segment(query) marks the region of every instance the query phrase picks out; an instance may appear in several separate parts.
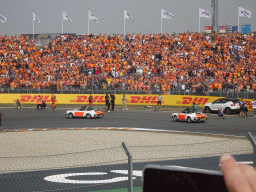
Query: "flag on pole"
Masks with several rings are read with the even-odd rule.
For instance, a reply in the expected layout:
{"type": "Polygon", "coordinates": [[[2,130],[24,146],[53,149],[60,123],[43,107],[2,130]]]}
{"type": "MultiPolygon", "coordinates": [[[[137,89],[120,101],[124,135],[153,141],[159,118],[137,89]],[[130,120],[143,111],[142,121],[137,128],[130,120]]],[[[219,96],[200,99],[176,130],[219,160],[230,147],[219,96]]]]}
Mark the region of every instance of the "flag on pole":
{"type": "Polygon", "coordinates": [[[206,10],[199,7],[199,17],[202,17],[211,18],[211,16],[210,12],[206,10]]]}
{"type": "Polygon", "coordinates": [[[252,14],[251,11],[248,10],[241,7],[239,7],[239,17],[247,17],[251,18],[252,14]]]}
{"type": "Polygon", "coordinates": [[[125,19],[131,19],[133,22],[133,19],[130,13],[124,9],[124,15],[125,19]]]}
{"type": "Polygon", "coordinates": [[[164,18],[171,19],[175,16],[169,12],[168,12],[161,8],[161,18],[164,18]]]}
{"type": "Polygon", "coordinates": [[[98,18],[96,17],[94,13],[93,13],[89,10],[88,9],[89,13],[89,19],[95,20],[98,24],[98,18]]]}
{"type": "Polygon", "coordinates": [[[41,24],[39,19],[38,18],[34,13],[33,11],[32,13],[33,17],[33,21],[38,21],[39,24],[41,24]]]}
{"type": "Polygon", "coordinates": [[[7,20],[7,18],[1,15],[0,14],[0,19],[2,23],[5,23],[7,20]]]}
{"type": "Polygon", "coordinates": [[[62,20],[67,20],[71,22],[72,22],[71,18],[66,14],[64,10],[62,10],[62,20]]]}

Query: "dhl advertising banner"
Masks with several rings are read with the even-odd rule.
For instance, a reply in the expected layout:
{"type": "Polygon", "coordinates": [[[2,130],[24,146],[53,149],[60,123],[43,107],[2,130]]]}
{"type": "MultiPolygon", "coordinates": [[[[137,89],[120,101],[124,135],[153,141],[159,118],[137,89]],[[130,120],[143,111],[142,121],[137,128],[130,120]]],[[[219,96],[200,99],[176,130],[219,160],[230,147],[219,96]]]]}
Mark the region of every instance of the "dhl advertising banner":
{"type": "MultiPolygon", "coordinates": [[[[173,95],[162,95],[163,99],[162,100],[162,105],[171,106],[191,106],[195,101],[198,105],[198,107],[202,107],[206,103],[212,102],[221,97],[201,96],[195,96],[173,95]]],[[[89,94],[56,94],[56,104],[89,104],[89,94]]],[[[36,104],[38,94],[0,94],[0,103],[12,103],[19,99],[21,103],[32,104],[36,104]]],[[[127,105],[156,105],[158,100],[158,95],[125,95],[127,100],[127,105]]],[[[105,104],[105,95],[101,94],[93,94],[93,104],[105,104]]],[[[41,98],[47,103],[51,103],[51,94],[40,94],[41,98]]],[[[115,95],[116,99],[115,100],[115,105],[122,105],[122,99],[123,95],[115,95]]],[[[248,109],[252,109],[251,100],[247,99],[248,109]]]]}

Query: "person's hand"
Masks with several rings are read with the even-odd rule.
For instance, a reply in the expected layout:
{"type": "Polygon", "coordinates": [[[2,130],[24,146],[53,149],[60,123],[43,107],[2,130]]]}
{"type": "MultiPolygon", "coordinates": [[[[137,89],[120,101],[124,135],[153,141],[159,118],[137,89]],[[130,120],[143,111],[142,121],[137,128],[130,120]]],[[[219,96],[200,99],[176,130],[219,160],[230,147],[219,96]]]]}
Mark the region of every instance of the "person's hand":
{"type": "Polygon", "coordinates": [[[224,154],[220,159],[220,165],[224,178],[227,188],[230,192],[256,192],[256,172],[254,168],[252,166],[243,164],[238,164],[235,159],[231,156],[227,154],[224,154]]]}

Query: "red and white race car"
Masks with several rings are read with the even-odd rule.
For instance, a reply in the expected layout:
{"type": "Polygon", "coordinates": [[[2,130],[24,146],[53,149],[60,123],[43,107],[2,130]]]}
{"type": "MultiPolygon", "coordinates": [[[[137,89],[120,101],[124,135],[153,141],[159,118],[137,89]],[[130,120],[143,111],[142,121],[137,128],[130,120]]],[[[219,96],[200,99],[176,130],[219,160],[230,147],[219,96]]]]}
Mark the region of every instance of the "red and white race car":
{"type": "Polygon", "coordinates": [[[70,118],[77,117],[88,118],[86,119],[95,118],[102,117],[104,116],[103,112],[99,110],[92,106],[82,106],[78,109],[70,110],[66,111],[65,116],[66,117],[70,118]]]}
{"type": "Polygon", "coordinates": [[[186,121],[190,123],[193,122],[205,122],[208,118],[205,114],[201,112],[200,112],[197,108],[194,112],[193,109],[188,108],[184,109],[181,113],[172,113],[173,122],[174,121],[186,121]]]}

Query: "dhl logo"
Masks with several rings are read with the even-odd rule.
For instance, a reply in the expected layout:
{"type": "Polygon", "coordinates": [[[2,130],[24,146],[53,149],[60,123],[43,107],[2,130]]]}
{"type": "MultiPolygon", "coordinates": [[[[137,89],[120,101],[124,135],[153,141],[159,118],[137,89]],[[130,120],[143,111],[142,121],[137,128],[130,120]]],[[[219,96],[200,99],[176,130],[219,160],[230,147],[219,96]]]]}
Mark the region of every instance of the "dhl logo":
{"type": "MultiPolygon", "coordinates": [[[[155,103],[156,105],[157,101],[157,96],[131,96],[129,101],[128,99],[127,102],[127,103],[134,104],[145,104],[143,103],[147,104],[152,103],[150,104],[155,103]]],[[[90,97],[82,95],[84,96],[77,96],[76,100],[70,100],[70,102],[76,102],[85,103],[89,102],[89,98],[90,97]]],[[[105,96],[93,96],[93,103],[105,103],[105,96]]],[[[164,103],[162,100],[162,104],[164,103]]]]}
{"type": "MultiPolygon", "coordinates": [[[[35,96],[29,95],[21,95],[19,100],[21,101],[19,102],[29,102],[33,103],[37,101],[38,95],[33,95],[35,96]]],[[[41,95],[41,99],[45,102],[51,102],[51,98],[50,100],[51,96],[49,95],[41,95]]]]}
{"type": "MultiPolygon", "coordinates": [[[[70,102],[79,102],[84,103],[85,102],[89,102],[89,97],[82,95],[84,96],[77,96],[77,99],[75,100],[70,100],[70,102]]],[[[93,103],[105,103],[105,99],[104,96],[93,96],[93,103]]]]}
{"type": "Polygon", "coordinates": [[[246,101],[247,105],[248,110],[249,109],[252,109],[252,102],[250,101],[246,101]]]}
{"type": "MultiPolygon", "coordinates": [[[[156,104],[157,102],[157,96],[131,96],[130,99],[132,100],[128,101],[127,102],[127,103],[134,104],[145,104],[143,103],[147,104],[151,103],[152,104],[156,104]]],[[[164,104],[164,101],[162,101],[162,104],[164,104]]]]}
{"type": "Polygon", "coordinates": [[[182,101],[177,101],[176,104],[182,104],[186,105],[193,104],[194,102],[198,104],[199,105],[203,105],[208,102],[209,98],[204,98],[196,97],[192,98],[194,97],[184,97],[183,96],[182,101]]]}

